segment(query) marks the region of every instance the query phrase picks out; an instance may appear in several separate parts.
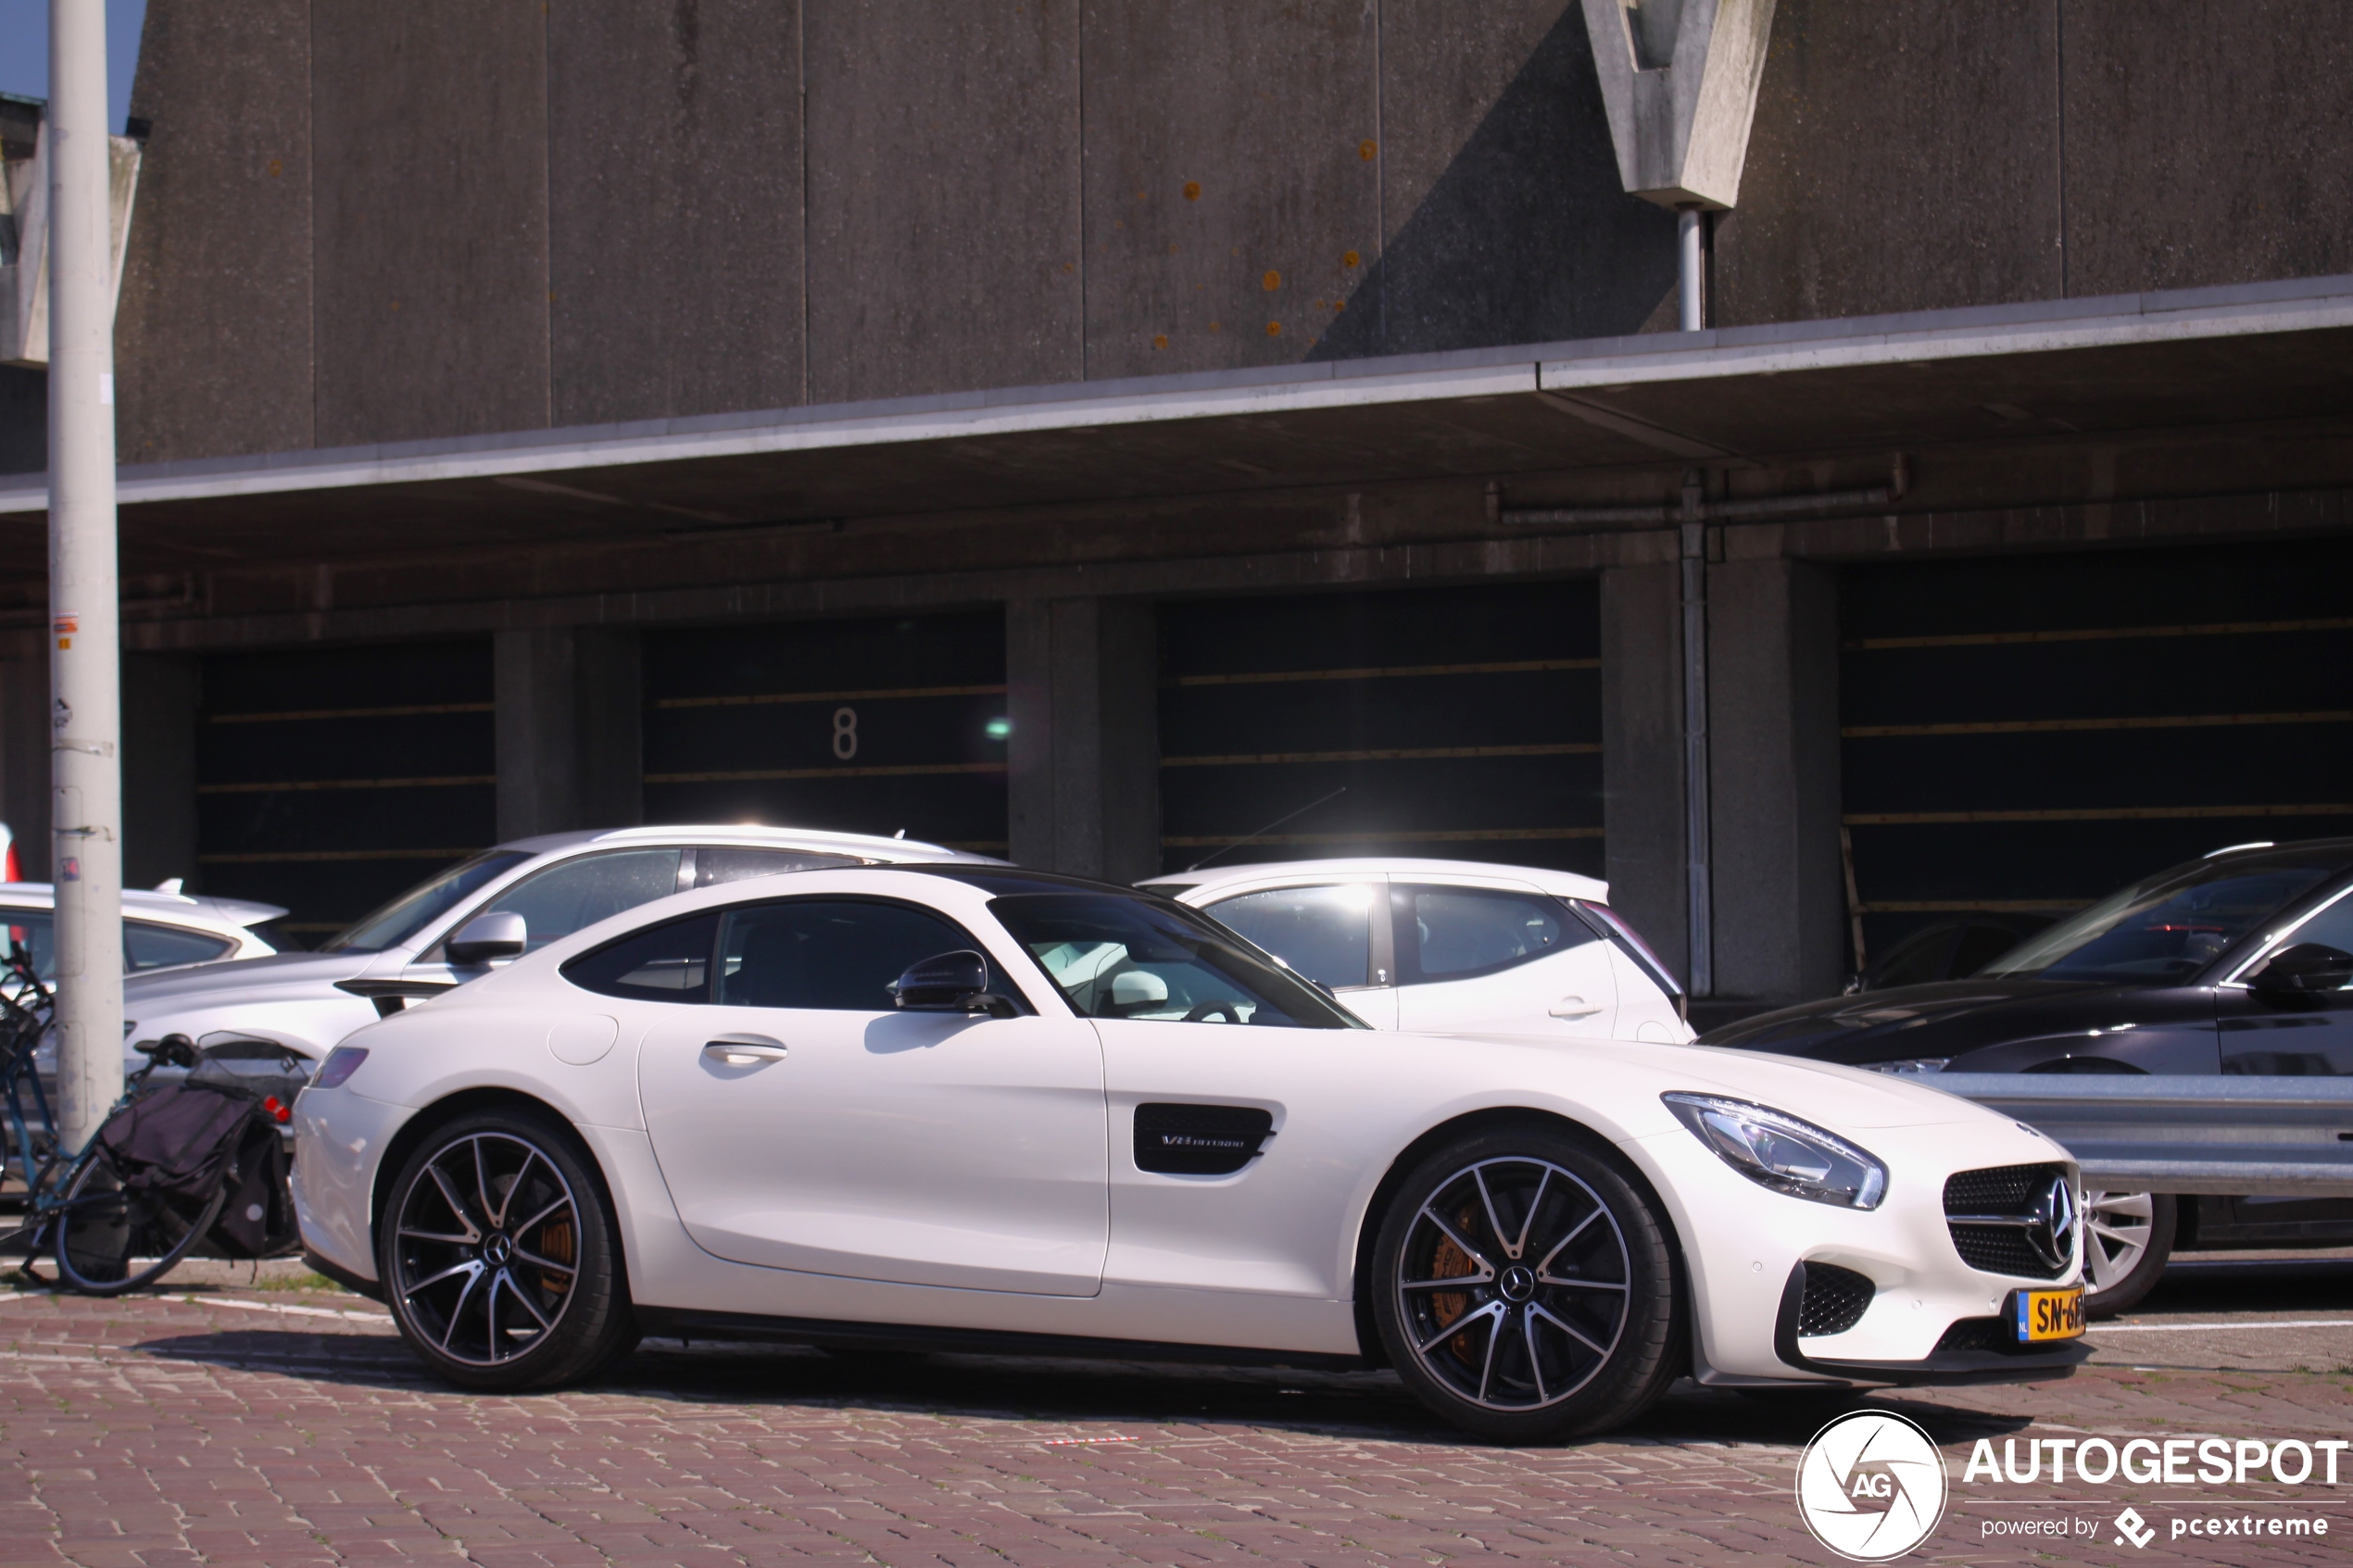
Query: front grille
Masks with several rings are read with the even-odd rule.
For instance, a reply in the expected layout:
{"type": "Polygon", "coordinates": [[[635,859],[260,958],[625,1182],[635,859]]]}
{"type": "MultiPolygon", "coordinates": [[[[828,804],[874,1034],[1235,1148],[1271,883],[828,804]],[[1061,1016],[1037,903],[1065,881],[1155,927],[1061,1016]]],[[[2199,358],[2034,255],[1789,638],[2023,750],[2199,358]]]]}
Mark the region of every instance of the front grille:
{"type": "Polygon", "coordinates": [[[1796,1331],[1801,1338],[1841,1334],[1852,1328],[1862,1318],[1877,1289],[1871,1278],[1855,1271],[1818,1262],[1807,1262],[1798,1315],[1796,1331]]]}
{"type": "Polygon", "coordinates": [[[2064,1165],[2032,1164],[1960,1172],[1948,1178],[1944,1190],[1944,1209],[1948,1217],[1948,1229],[1958,1255],[1974,1269],[2018,1277],[2055,1279],[2066,1272],[2069,1264],[2050,1265],[2029,1240],[2024,1228],[2014,1224],[1961,1223],[1956,1216],[2025,1216],[2053,1177],[2065,1175],[2064,1165]]]}
{"type": "Polygon", "coordinates": [[[2007,1323],[1999,1317],[1963,1318],[1952,1323],[1941,1337],[1935,1348],[1938,1352],[2002,1350],[2009,1348],[2011,1338],[2006,1335],[2007,1323]]]}

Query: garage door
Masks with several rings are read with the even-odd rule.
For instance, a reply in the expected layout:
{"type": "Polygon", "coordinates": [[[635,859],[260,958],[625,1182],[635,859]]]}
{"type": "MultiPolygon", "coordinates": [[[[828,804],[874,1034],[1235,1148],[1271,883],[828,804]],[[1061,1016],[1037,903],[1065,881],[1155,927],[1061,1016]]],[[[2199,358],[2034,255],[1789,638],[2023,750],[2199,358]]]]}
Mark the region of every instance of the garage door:
{"type": "Polygon", "coordinates": [[[1881,954],[1920,925],[1978,912],[2032,922],[2082,906],[2133,879],[2227,844],[2353,834],[2353,544],[2328,542],[2000,558],[1849,569],[1842,575],[1843,809],[1866,954],[1881,954]]]}
{"type": "Polygon", "coordinates": [[[486,638],[440,643],[214,655],[204,659],[197,754],[198,863],[204,891],[283,905],[293,912],[280,929],[307,945],[349,922],[431,872],[496,841],[496,778],[491,645],[486,638]]]}
{"type": "Polygon", "coordinates": [[[648,633],[645,639],[645,807],[648,822],[761,823],[909,836],[1000,855],[1007,843],[1005,651],[1002,614],[992,612],[741,626],[648,633]]]}
{"type": "Polygon", "coordinates": [[[1160,707],[1164,870],[1176,872],[1214,853],[1219,864],[1355,854],[1408,855],[1502,861],[1601,873],[1603,821],[1597,584],[1587,581],[1164,604],[1161,609],[1163,686],[1160,707]],[[1304,813],[1244,844],[1237,841],[1303,807],[1304,813]]]}

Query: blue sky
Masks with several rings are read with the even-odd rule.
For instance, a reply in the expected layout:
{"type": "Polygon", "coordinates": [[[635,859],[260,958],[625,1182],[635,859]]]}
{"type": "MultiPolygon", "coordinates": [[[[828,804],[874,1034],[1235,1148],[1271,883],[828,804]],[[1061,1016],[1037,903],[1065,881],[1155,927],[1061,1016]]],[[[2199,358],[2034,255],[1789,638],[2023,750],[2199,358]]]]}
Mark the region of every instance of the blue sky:
{"type": "MultiPolygon", "coordinates": [[[[39,98],[48,97],[48,0],[0,0],[0,92],[39,98]]],[[[146,0],[106,0],[108,43],[109,129],[120,134],[125,120],[146,0]]]]}

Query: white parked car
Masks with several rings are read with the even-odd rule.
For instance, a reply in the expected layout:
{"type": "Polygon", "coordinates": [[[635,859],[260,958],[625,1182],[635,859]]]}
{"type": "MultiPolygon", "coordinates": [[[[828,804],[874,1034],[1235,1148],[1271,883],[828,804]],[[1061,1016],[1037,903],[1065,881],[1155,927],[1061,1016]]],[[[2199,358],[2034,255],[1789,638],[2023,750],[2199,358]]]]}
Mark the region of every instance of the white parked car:
{"type": "Polygon", "coordinates": [[[385,1300],[414,1353],[448,1382],[490,1390],[544,1387],[590,1374],[646,1335],[1358,1365],[1384,1360],[1444,1418],[1494,1438],[1545,1440],[1625,1423],[1687,1372],[1707,1384],[1771,1386],[2049,1379],[2082,1360],[2077,1171],[2061,1148],[2013,1120],[1912,1082],[1826,1064],[1669,1044],[1636,1053],[1596,1040],[1460,1035],[1446,1043],[1368,1030],[1318,989],[1193,909],[1148,893],[1011,868],[946,865],[826,871],[678,896],[580,931],[487,977],[361,1030],[329,1057],[297,1102],[296,1206],[312,1264],[385,1300]],[[1977,1267],[1960,1237],[1998,1228],[2017,1251],[1977,1267]]]}
{"type": "MultiPolygon", "coordinates": [[[[287,913],[283,909],[256,902],[182,894],[177,878],[152,890],[122,890],[124,962],[126,974],[270,956],[277,951],[255,928],[287,913]]],[[[46,883],[0,883],[0,922],[6,925],[6,941],[26,950],[38,974],[45,981],[55,980],[54,886],[46,883]]]]}
{"type": "Polygon", "coordinates": [[[1374,1027],[1421,1032],[1483,1031],[1674,1043],[1694,1037],[1682,1016],[1682,989],[1628,923],[1608,907],[1606,884],[1568,872],[1438,859],[1364,858],[1256,864],[1162,876],[1139,884],[1200,908],[1327,988],[1374,1027]]]}
{"type": "Polygon", "coordinates": [[[681,891],[813,867],[892,862],[1003,863],[916,841],[820,831],[744,826],[661,826],[546,835],[497,846],[438,873],[353,924],[315,950],[218,965],[202,972],[133,977],[125,983],[126,1045],[179,1032],[198,1042],[219,1032],[275,1041],[316,1060],[354,1030],[405,1003],[485,974],[493,963],[547,945],[609,916],[681,891]]]}

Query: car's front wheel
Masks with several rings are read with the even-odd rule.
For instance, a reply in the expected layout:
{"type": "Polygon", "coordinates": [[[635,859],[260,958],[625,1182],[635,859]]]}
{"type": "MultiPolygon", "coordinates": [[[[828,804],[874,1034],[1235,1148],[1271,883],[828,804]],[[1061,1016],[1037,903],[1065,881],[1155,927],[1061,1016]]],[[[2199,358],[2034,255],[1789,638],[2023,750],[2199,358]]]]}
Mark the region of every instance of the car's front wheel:
{"type": "Polygon", "coordinates": [[[2171,1195],[2086,1190],[2083,1199],[2085,1228],[2086,1314],[2095,1318],[2112,1318],[2138,1305],[2157,1285],[2171,1256],[2178,1227],[2178,1199],[2171,1195]]]}
{"type": "Polygon", "coordinates": [[[511,1391],[550,1386],[588,1375],[625,1350],[634,1336],[619,1237],[603,1188],[566,1129],[547,1114],[504,1110],[462,1116],[433,1130],[410,1154],[394,1181],[381,1236],[381,1274],[398,1329],[414,1352],[441,1377],[472,1389],[511,1391]]]}
{"type": "Polygon", "coordinates": [[[1390,1361],[1409,1388],[1441,1418],[1482,1436],[1506,1442],[1554,1441],[1607,1430],[1631,1420],[1662,1395],[1680,1368],[1679,1336],[1684,1316],[1667,1224],[1654,1198],[1614,1160],[1567,1131],[1536,1124],[1471,1135],[1435,1152],[1408,1176],[1383,1221],[1374,1257],[1375,1313],[1390,1361]]]}

